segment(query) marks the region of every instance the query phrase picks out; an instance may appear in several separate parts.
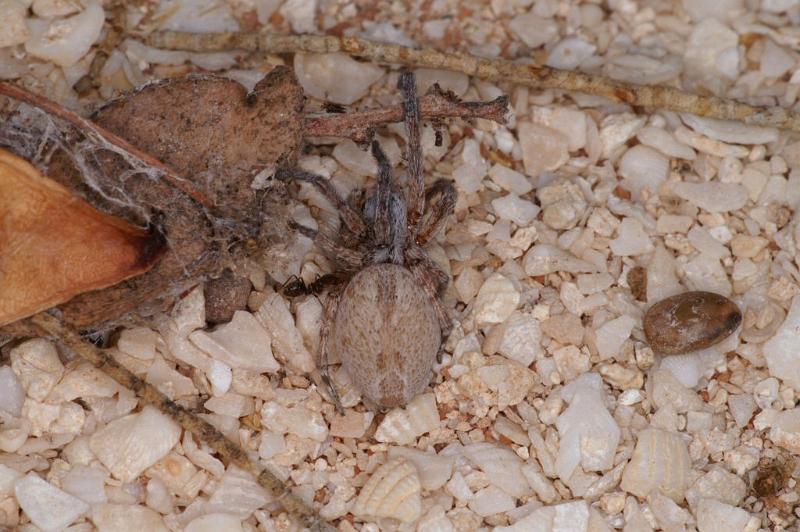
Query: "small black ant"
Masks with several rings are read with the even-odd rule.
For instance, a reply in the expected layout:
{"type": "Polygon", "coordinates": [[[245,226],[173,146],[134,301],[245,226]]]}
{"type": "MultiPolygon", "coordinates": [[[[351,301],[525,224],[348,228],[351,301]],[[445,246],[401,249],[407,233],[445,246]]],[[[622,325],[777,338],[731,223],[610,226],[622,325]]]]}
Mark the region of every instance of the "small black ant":
{"type": "Polygon", "coordinates": [[[298,297],[304,295],[318,295],[331,286],[339,284],[345,280],[340,274],[330,273],[318,277],[311,283],[307,283],[296,275],[292,275],[282,286],[280,292],[284,295],[291,298],[298,297]]]}

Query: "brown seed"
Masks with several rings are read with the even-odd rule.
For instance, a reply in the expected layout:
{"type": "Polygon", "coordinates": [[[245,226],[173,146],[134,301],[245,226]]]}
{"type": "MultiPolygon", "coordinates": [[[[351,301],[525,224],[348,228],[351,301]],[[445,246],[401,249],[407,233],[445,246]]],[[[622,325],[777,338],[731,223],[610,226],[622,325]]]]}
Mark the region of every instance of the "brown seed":
{"type": "Polygon", "coordinates": [[[678,354],[708,347],[721,341],[730,335],[741,323],[742,315],[736,304],[724,296],[709,292],[695,291],[680,294],[667,298],[650,307],[646,313],[643,322],[645,334],[653,350],[663,354],[678,354]]]}

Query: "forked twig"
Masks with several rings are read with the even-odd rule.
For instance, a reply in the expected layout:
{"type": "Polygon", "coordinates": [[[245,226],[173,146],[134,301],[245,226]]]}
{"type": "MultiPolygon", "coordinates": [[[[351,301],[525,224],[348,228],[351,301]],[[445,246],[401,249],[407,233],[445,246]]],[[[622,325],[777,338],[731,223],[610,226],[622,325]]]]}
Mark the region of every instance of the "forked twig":
{"type": "Polygon", "coordinates": [[[253,474],[259,484],[275,497],[285,510],[301,520],[303,525],[314,530],[335,530],[332,526],[321,520],[314,510],[293,494],[283,482],[267,469],[261,469],[249,459],[247,453],[238,445],[228,439],[212,425],[199,417],[191,411],[172,401],[154,386],[142,380],[94,345],[87,342],[76,332],[63,324],[59,319],[47,313],[43,312],[28,318],[31,322],[49,335],[58,339],[80,356],[111,377],[121,385],[131,390],[147,404],[155,407],[169,416],[183,428],[210,446],[228,464],[233,464],[240,468],[253,474]]]}
{"type": "MultiPolygon", "coordinates": [[[[328,114],[316,116],[307,116],[304,135],[310,137],[323,137],[327,136],[346,137],[360,143],[366,143],[372,140],[375,127],[383,123],[401,122],[403,118],[403,110],[401,105],[396,106],[337,114],[328,114]]],[[[490,102],[463,102],[450,93],[443,91],[435,84],[420,100],[420,110],[423,117],[429,119],[456,118],[481,118],[503,123],[507,112],[508,97],[502,96],[490,102]]]]}
{"type": "Polygon", "coordinates": [[[274,53],[326,53],[341,52],[377,63],[441,69],[461,72],[478,78],[495,82],[511,82],[539,89],[557,89],[581,92],[605,97],[612,101],[625,103],[635,106],[664,109],[677,112],[686,112],[705,117],[742,121],[747,124],[800,131],[800,115],[779,107],[758,107],[714,96],[695,95],[672,87],[637,85],[579,72],[561,70],[539,65],[524,65],[505,60],[481,58],[465,53],[446,53],[428,48],[416,48],[384,43],[378,43],[355,37],[345,37],[237,32],[211,33],[155,32],[144,38],[147,44],[155,47],[200,52],[213,52],[237,49],[274,53]]]}

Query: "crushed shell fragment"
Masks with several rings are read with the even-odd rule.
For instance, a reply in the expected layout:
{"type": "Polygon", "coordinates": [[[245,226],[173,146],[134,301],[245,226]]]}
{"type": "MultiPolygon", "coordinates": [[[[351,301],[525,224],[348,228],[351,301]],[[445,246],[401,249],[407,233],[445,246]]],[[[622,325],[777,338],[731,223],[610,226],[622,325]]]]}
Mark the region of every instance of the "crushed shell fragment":
{"type": "Polygon", "coordinates": [[[377,518],[384,517],[393,518],[406,523],[412,522],[418,519],[421,513],[421,487],[418,475],[414,466],[404,458],[396,458],[378,468],[363,487],[352,509],[352,513],[357,516],[367,518],[377,518]]]}

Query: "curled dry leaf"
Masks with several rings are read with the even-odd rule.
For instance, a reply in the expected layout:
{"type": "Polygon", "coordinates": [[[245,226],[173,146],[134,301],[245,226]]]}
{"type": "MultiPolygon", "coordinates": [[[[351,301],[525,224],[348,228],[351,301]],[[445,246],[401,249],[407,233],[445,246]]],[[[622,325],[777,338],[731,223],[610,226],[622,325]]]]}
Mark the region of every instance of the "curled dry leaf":
{"type": "Polygon", "coordinates": [[[7,151],[0,148],[0,210],[3,214],[3,223],[0,227],[0,280],[0,325],[5,325],[26,316],[64,302],[80,293],[104,288],[147,271],[156,263],[165,250],[163,237],[156,233],[148,233],[120,219],[100,212],[59,184],[43,175],[29,163],[7,151]]]}

